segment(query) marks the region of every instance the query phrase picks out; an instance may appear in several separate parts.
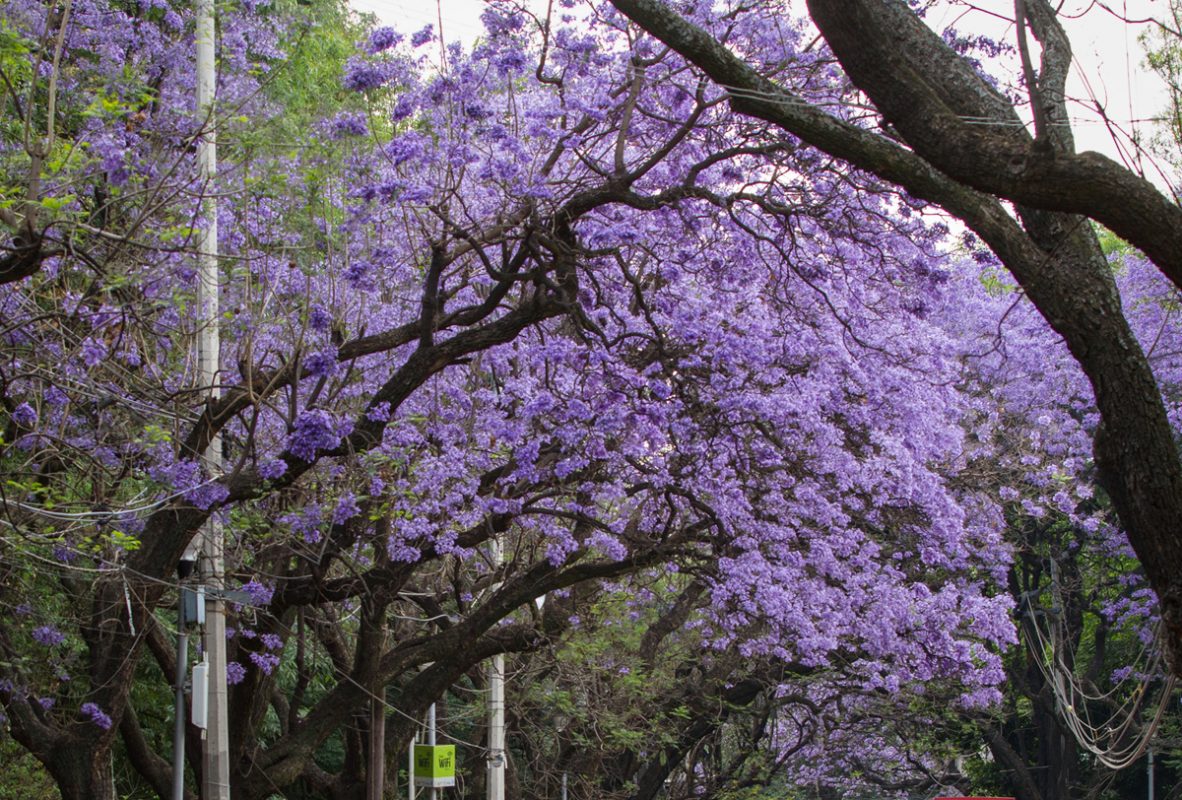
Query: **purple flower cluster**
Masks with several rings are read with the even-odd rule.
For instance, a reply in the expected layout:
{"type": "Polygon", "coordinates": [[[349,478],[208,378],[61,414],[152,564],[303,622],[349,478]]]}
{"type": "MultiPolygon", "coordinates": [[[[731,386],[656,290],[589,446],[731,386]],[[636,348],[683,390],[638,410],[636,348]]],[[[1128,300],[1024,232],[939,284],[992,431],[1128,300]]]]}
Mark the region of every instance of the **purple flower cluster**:
{"type": "Polygon", "coordinates": [[[418,48],[434,40],[434,26],[430,24],[412,34],[410,41],[411,47],[418,48]]]}
{"type": "Polygon", "coordinates": [[[375,54],[394,47],[402,40],[402,36],[390,26],[375,29],[371,34],[365,48],[370,54],[375,54]]]}
{"type": "Polygon", "coordinates": [[[262,653],[254,652],[249,655],[251,661],[266,675],[270,675],[273,671],[280,663],[280,656],[273,653],[262,653]]]}
{"type": "Polygon", "coordinates": [[[246,673],[246,668],[239,662],[235,661],[231,661],[226,663],[226,680],[228,685],[236,685],[240,683],[245,679],[246,673]]]}
{"type": "Polygon", "coordinates": [[[357,92],[364,92],[380,88],[395,77],[396,71],[390,64],[383,61],[375,61],[365,58],[353,57],[346,64],[342,84],[346,90],[357,92]]]}
{"type": "Polygon", "coordinates": [[[339,525],[360,514],[361,510],[356,495],[352,492],[345,492],[339,499],[333,511],[332,518],[333,525],[339,525]]]}
{"type": "Polygon", "coordinates": [[[21,402],[13,411],[11,415],[13,421],[17,424],[26,428],[30,428],[36,424],[38,417],[37,413],[30,404],[26,402],[21,402]]]}
{"type": "Polygon", "coordinates": [[[109,730],[113,724],[112,718],[107,714],[96,704],[92,702],[88,702],[83,704],[80,708],[81,713],[91,721],[95,725],[104,730],[109,730]]]}
{"type": "Polygon", "coordinates": [[[303,364],[310,374],[316,377],[330,377],[336,373],[339,365],[336,348],[330,348],[309,353],[303,358],[303,364]]]}
{"type": "MultiPolygon", "coordinates": [[[[357,112],[341,112],[331,122],[330,130],[334,138],[353,136],[363,136],[369,133],[368,123],[365,114],[357,112]]],[[[319,329],[310,319],[310,325],[315,329],[319,329]]]]}
{"type": "Polygon", "coordinates": [[[270,459],[260,463],[258,467],[259,475],[267,480],[274,480],[282,476],[287,470],[287,463],[281,459],[270,459]]]}
{"type": "Polygon", "coordinates": [[[352,432],[352,423],[340,420],[327,410],[321,409],[313,409],[302,412],[297,418],[288,440],[288,449],[297,457],[308,462],[314,461],[318,452],[336,448],[345,436],[352,432]]]}
{"type": "Polygon", "coordinates": [[[252,579],[252,580],[241,586],[241,590],[250,596],[252,605],[259,606],[264,606],[269,604],[274,593],[274,589],[252,579]]]}
{"type": "Polygon", "coordinates": [[[45,647],[55,647],[63,643],[66,638],[64,634],[54,627],[50,625],[43,625],[34,629],[31,634],[34,640],[45,647]]]}

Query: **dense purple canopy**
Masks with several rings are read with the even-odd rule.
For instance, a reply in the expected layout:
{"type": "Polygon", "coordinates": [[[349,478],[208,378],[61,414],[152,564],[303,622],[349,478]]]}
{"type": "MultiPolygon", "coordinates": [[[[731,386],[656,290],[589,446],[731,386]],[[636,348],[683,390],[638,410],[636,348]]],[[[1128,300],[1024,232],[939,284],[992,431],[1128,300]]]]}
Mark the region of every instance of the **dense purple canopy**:
{"type": "MultiPolygon", "coordinates": [[[[707,581],[710,611],[696,621],[703,645],[838,673],[859,690],[893,693],[938,679],[951,681],[966,708],[990,704],[1001,678],[998,650],[1013,641],[1003,511],[1064,514],[1089,532],[1112,534],[1102,509],[1089,507],[1092,397],[1067,356],[993,269],[980,270],[907,198],[728,108],[725,94],[605,6],[586,7],[541,31],[522,15],[490,6],[485,35],[470,51],[451,45],[440,69],[427,53],[431,32],[374,31],[345,63],[339,96],[298,142],[272,140],[287,112],[267,86],[300,36],[297,24],[259,4],[223,16],[217,125],[225,159],[214,187],[199,183],[189,146],[205,121],[194,113],[187,13],[170,6],[75,0],[57,76],[56,144],[34,195],[51,255],[33,277],[0,288],[0,459],[7,477],[0,547],[11,566],[0,602],[21,612],[0,621],[0,695],[18,740],[48,762],[68,742],[101,752],[129,706],[126,681],[180,553],[208,515],[225,523],[233,575],[263,606],[240,610],[231,680],[257,696],[290,650],[294,609],[397,601],[387,587],[423,587],[492,651],[534,645],[494,639],[497,629],[533,626],[519,609],[548,590],[657,565],[707,581]],[[199,321],[193,241],[200,198],[213,191],[221,201],[222,402],[204,417],[191,352],[199,321]],[[488,593],[487,542],[502,535],[520,595],[488,593]],[[205,475],[195,456],[216,427],[226,440],[227,475],[205,475]]],[[[742,17],[732,36],[815,100],[843,103],[843,85],[786,18],[742,17]]],[[[1124,264],[1134,317],[1172,375],[1178,363],[1171,309],[1136,258],[1124,264]]],[[[45,4],[11,0],[3,34],[30,87],[45,84],[45,4]]],[[[334,728],[284,731],[259,770],[287,782],[303,736],[321,742],[334,728]]],[[[364,681],[390,682],[436,657],[399,654],[364,681]]],[[[10,176],[34,162],[19,138],[4,137],[0,158],[10,176]]],[[[312,719],[354,688],[329,675],[334,688],[312,719]]]]}

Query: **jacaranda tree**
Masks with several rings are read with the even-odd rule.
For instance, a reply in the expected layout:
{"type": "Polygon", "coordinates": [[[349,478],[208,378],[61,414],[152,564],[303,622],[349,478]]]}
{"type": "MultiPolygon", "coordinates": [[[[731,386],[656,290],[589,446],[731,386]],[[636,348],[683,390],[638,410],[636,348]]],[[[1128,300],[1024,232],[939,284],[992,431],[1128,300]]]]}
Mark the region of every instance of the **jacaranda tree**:
{"type": "MultiPolygon", "coordinates": [[[[267,797],[278,790],[343,795],[361,791],[371,705],[387,706],[387,753],[397,763],[427,706],[493,653],[536,651],[577,623],[579,599],[654,570],[684,574],[700,594],[692,629],[699,645],[875,693],[939,681],[959,708],[981,707],[999,698],[1000,646],[1013,641],[1000,510],[991,494],[963,478],[972,395],[963,391],[965,340],[932,315],[951,279],[942,230],[919,215],[920,203],[766,123],[734,112],[731,95],[609,7],[589,5],[539,24],[510,7],[489,9],[476,47],[440,46],[432,31],[372,30],[346,60],[320,120],[293,101],[291,69],[310,60],[298,50],[318,34],[289,9],[248,2],[222,12],[218,106],[209,118],[194,109],[188,8],[94,0],[12,0],[3,17],[5,274],[0,382],[4,492],[0,693],[12,737],[46,766],[66,799],[113,797],[111,755],[117,739],[131,769],[165,796],[170,767],[131,688],[169,677],[176,563],[203,524],[215,519],[228,539],[228,570],[250,596],[230,623],[234,796],[267,797]],[[214,192],[221,199],[221,396],[206,404],[191,353],[201,322],[193,247],[202,200],[214,192]],[[214,125],[228,157],[208,186],[192,163],[195,136],[214,125]],[[226,473],[206,474],[197,455],[220,436],[226,473]]],[[[848,87],[796,25],[738,16],[732,30],[817,102],[842,102],[848,87]]]]}

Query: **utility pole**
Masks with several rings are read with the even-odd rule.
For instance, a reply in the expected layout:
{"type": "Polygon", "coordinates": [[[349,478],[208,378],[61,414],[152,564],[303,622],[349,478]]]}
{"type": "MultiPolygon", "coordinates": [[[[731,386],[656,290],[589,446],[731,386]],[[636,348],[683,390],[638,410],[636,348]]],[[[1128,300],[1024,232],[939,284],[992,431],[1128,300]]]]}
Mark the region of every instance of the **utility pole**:
{"type": "MultiPolygon", "coordinates": [[[[219,395],[220,338],[219,333],[218,207],[214,182],[217,170],[216,131],[214,112],[216,85],[215,58],[215,19],[214,0],[196,0],[196,30],[197,108],[204,127],[198,141],[198,164],[203,196],[201,201],[202,231],[199,244],[198,318],[198,385],[207,389],[207,402],[213,402],[219,395]]],[[[224,589],[224,543],[220,526],[211,518],[203,529],[203,581],[210,589],[203,639],[203,650],[209,666],[208,727],[203,755],[202,796],[203,800],[230,800],[226,667],[225,602],[221,594],[224,589]]],[[[202,456],[208,475],[215,477],[221,474],[221,438],[215,435],[202,456]]]]}
{"type": "MultiPolygon", "coordinates": [[[[488,709],[489,717],[487,769],[487,800],[504,800],[506,759],[505,746],[504,655],[499,653],[493,656],[488,671],[488,709]]],[[[491,541],[493,569],[499,571],[503,562],[502,546],[499,536],[494,536],[491,541]]],[[[499,582],[492,591],[499,589],[499,582]]]]}
{"type": "Polygon", "coordinates": [[[174,696],[173,782],[172,800],[184,800],[185,735],[186,731],[185,696],[184,688],[188,666],[188,628],[186,614],[185,590],[181,583],[191,572],[194,564],[193,560],[183,558],[178,564],[178,582],[177,639],[174,696]]]}
{"type": "Polygon", "coordinates": [[[173,759],[173,779],[172,800],[184,800],[185,744],[186,723],[185,704],[185,685],[188,663],[187,645],[188,637],[184,622],[184,599],[182,594],[179,599],[178,628],[175,679],[175,685],[173,759]]]}
{"type": "MultiPolygon", "coordinates": [[[[433,748],[437,745],[436,736],[436,704],[432,703],[428,709],[427,724],[427,745],[433,748]]],[[[437,800],[438,796],[438,790],[433,786],[428,789],[429,800],[437,800]]]]}

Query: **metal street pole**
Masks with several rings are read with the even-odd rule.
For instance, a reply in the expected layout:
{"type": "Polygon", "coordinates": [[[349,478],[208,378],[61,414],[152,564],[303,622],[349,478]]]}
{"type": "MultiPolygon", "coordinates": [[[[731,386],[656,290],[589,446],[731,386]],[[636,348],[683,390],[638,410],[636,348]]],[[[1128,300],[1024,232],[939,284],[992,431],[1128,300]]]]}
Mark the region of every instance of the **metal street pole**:
{"type": "MultiPolygon", "coordinates": [[[[429,707],[427,721],[427,744],[433,748],[436,746],[436,704],[432,703],[429,707]]],[[[429,790],[428,794],[429,800],[437,800],[438,796],[438,791],[433,785],[429,790]]]]}
{"type": "MultiPolygon", "coordinates": [[[[506,765],[505,742],[504,658],[504,654],[496,654],[492,659],[488,669],[488,725],[487,800],[505,800],[505,771],[506,765]]],[[[502,544],[499,537],[495,536],[491,540],[493,569],[499,571],[503,562],[502,544]]],[[[492,591],[499,589],[498,583],[492,591]]]]}
{"type": "Polygon", "coordinates": [[[184,800],[184,779],[186,722],[184,686],[188,663],[188,635],[185,617],[185,599],[184,590],[178,587],[177,641],[175,679],[175,710],[173,753],[173,779],[172,800],[184,800]]]}
{"type": "Polygon", "coordinates": [[[408,746],[407,759],[407,800],[416,800],[417,791],[415,784],[415,746],[418,742],[420,734],[416,733],[412,738],[408,746]]]}
{"type": "MultiPolygon", "coordinates": [[[[215,58],[215,17],[214,0],[196,0],[197,105],[204,127],[198,142],[198,165],[203,188],[202,211],[203,224],[199,247],[199,272],[198,291],[199,325],[198,342],[199,386],[207,390],[207,401],[213,402],[220,394],[217,388],[220,356],[217,198],[214,185],[217,169],[216,128],[214,121],[214,105],[216,89],[215,58]]],[[[208,726],[203,757],[202,796],[205,800],[229,800],[229,749],[226,671],[225,604],[220,592],[224,587],[224,544],[220,527],[212,519],[206,523],[203,533],[203,580],[212,590],[212,601],[207,608],[203,640],[205,656],[209,666],[208,726]]],[[[208,474],[212,477],[221,474],[221,437],[214,437],[202,455],[208,474]]]]}
{"type": "Polygon", "coordinates": [[[487,793],[487,800],[504,800],[505,792],[505,770],[506,766],[505,747],[504,654],[496,654],[492,659],[488,672],[488,680],[489,694],[488,698],[489,726],[488,744],[489,750],[487,793]]]}

